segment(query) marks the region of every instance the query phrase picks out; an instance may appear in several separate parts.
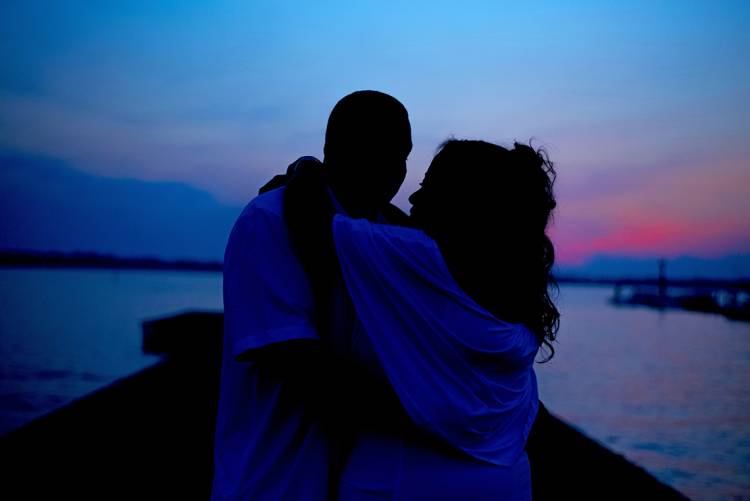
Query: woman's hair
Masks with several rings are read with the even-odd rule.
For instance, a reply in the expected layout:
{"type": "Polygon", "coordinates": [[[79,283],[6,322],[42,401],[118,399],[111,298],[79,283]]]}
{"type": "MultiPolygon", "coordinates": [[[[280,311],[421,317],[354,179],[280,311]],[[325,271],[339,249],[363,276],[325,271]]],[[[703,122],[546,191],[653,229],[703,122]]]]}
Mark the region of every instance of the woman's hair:
{"type": "Polygon", "coordinates": [[[546,231],[556,204],[553,189],[556,174],[545,150],[517,143],[512,150],[484,141],[450,139],[441,145],[425,177],[422,188],[412,198],[414,221],[435,239],[455,280],[479,304],[501,319],[515,323],[523,323],[535,333],[540,343],[549,350],[547,361],[554,355],[553,342],[559,326],[559,313],[552,300],[550,290],[558,290],[551,271],[554,261],[554,247],[546,231]]]}

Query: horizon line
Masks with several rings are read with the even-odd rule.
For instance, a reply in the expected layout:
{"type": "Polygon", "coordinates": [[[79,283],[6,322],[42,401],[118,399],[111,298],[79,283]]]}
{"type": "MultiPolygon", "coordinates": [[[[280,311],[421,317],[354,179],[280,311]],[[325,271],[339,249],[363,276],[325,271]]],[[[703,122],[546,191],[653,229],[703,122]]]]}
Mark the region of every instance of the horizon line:
{"type": "MultiPolygon", "coordinates": [[[[151,256],[137,256],[129,257],[93,251],[46,251],[0,250],[0,268],[88,268],[111,269],[126,269],[223,272],[223,261],[191,259],[187,258],[169,259],[151,256]]],[[[588,275],[569,271],[552,275],[558,283],[602,285],[658,284],[658,275],[605,277],[588,275]]],[[[730,279],[697,277],[689,278],[667,278],[667,284],[689,286],[726,286],[750,288],[750,276],[730,279]]]]}

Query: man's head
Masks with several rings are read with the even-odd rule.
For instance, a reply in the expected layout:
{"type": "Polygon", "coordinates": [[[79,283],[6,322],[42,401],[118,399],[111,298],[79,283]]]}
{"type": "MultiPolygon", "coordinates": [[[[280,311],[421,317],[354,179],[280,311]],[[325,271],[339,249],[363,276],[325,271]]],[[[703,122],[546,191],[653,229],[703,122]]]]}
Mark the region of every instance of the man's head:
{"type": "Polygon", "coordinates": [[[412,148],[410,123],[405,107],[393,97],[377,91],[366,90],[354,92],[341,99],[332,110],[327,125],[324,152],[325,174],[338,199],[352,215],[363,216],[370,215],[388,203],[397,192],[406,175],[406,160],[412,148]]]}

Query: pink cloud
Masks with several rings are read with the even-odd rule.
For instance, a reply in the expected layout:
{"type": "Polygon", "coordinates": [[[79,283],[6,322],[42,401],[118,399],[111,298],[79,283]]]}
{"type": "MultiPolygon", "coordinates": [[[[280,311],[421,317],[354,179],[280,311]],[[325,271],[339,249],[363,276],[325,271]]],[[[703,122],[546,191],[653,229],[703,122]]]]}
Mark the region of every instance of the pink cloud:
{"type": "Polygon", "coordinates": [[[690,255],[711,256],[750,251],[750,176],[743,151],[717,151],[712,155],[697,157],[677,165],[656,165],[650,170],[634,169],[630,172],[638,177],[635,181],[618,170],[609,180],[605,172],[590,174],[592,181],[579,178],[572,190],[563,190],[559,195],[559,210],[552,233],[556,246],[559,262],[575,265],[596,254],[612,254],[662,256],[690,255]]]}

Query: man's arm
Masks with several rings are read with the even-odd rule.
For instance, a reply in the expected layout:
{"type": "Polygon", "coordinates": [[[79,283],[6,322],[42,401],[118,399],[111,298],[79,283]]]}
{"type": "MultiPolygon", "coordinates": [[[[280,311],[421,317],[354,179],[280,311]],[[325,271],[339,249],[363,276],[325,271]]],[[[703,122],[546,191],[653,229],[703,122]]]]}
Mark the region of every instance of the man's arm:
{"type": "Polygon", "coordinates": [[[334,426],[341,426],[350,421],[367,426],[388,427],[401,426],[408,418],[395,393],[387,382],[374,377],[347,357],[336,355],[327,342],[327,333],[332,327],[331,314],[332,310],[333,284],[340,279],[340,271],[333,241],[332,222],[335,212],[318,163],[307,161],[299,164],[297,169],[288,181],[284,195],[284,215],[293,248],[304,268],[313,293],[315,306],[315,323],[322,341],[316,348],[308,346],[289,346],[280,354],[279,350],[263,356],[269,360],[274,359],[281,365],[285,363],[280,359],[292,360],[300,367],[307,367],[301,371],[292,369],[284,373],[301,375],[300,384],[305,385],[304,391],[311,397],[310,407],[317,409],[319,415],[334,426]],[[311,368],[306,353],[314,356],[317,366],[311,368]],[[314,379],[304,379],[304,374],[316,374],[314,379]]]}
{"type": "Polygon", "coordinates": [[[337,355],[321,341],[297,340],[274,344],[248,351],[239,356],[238,360],[254,363],[263,371],[274,379],[283,383],[288,390],[299,396],[306,412],[313,417],[325,428],[336,434],[351,428],[365,428],[396,432],[412,428],[411,422],[392,388],[385,382],[372,376],[352,361],[337,355]]]}
{"type": "Polygon", "coordinates": [[[300,395],[306,411],[317,415],[322,424],[329,423],[333,428],[349,420],[377,420],[380,409],[399,407],[394,395],[389,405],[378,388],[388,387],[381,382],[376,382],[353,366],[350,361],[337,359],[327,343],[321,343],[315,311],[315,299],[309,278],[292,248],[287,228],[281,215],[256,207],[249,210],[240,217],[231,233],[225,254],[224,273],[225,334],[230,354],[235,360],[255,363],[258,368],[300,395]]]}
{"type": "Polygon", "coordinates": [[[257,203],[251,203],[238,218],[230,234],[224,257],[223,292],[224,305],[225,341],[228,345],[229,354],[235,358],[246,351],[277,343],[300,339],[314,340],[318,338],[315,326],[311,319],[314,312],[313,297],[302,268],[293,253],[283,221],[280,215],[257,203]]]}

